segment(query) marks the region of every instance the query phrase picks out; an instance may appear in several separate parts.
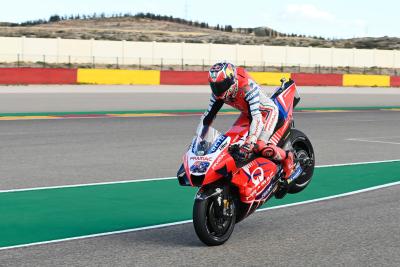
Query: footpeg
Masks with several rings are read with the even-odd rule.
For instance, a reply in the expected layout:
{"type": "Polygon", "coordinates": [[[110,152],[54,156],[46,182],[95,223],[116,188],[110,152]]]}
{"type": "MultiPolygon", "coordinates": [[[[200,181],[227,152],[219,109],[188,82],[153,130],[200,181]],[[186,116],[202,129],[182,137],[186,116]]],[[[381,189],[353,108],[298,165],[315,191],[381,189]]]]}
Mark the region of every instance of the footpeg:
{"type": "Polygon", "coordinates": [[[279,182],[278,190],[274,193],[276,199],[281,199],[287,194],[289,189],[289,185],[287,181],[288,180],[283,179],[279,179],[278,184],[279,182]]]}

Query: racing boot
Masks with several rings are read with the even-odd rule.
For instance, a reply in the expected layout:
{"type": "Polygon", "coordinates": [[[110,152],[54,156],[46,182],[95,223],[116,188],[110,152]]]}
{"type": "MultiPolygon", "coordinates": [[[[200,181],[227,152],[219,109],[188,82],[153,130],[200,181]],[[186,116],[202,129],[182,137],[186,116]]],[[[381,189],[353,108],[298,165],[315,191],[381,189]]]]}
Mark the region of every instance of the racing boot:
{"type": "Polygon", "coordinates": [[[294,154],[290,151],[286,151],[279,147],[273,144],[269,143],[267,144],[263,141],[259,140],[256,145],[254,151],[264,157],[272,159],[281,162],[284,174],[283,179],[279,180],[280,185],[275,195],[276,198],[280,199],[284,197],[288,191],[289,188],[288,179],[294,171],[294,154]]]}
{"type": "Polygon", "coordinates": [[[286,153],[286,157],[282,162],[283,170],[285,174],[284,178],[287,180],[292,174],[294,171],[295,167],[294,160],[294,156],[293,152],[289,151],[285,151],[286,153]]]}
{"type": "Polygon", "coordinates": [[[272,159],[278,161],[280,161],[282,165],[284,173],[284,178],[285,180],[289,178],[293,172],[294,170],[294,156],[293,152],[289,151],[286,151],[279,147],[271,143],[266,144],[263,140],[258,140],[255,147],[254,148],[254,152],[261,155],[261,156],[272,159]]]}

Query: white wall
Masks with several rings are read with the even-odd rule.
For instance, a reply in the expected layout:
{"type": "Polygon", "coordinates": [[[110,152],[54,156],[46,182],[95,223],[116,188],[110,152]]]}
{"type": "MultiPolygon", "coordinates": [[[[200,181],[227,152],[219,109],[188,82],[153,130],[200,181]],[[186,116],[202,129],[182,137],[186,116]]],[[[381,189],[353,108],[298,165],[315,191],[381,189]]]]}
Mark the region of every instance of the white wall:
{"type": "Polygon", "coordinates": [[[191,65],[210,65],[216,61],[227,60],[239,65],[254,66],[313,66],[317,65],[331,67],[347,66],[354,67],[371,67],[400,68],[400,51],[396,50],[323,48],[303,47],[251,45],[244,45],[173,43],[141,42],[92,40],[54,39],[15,37],[0,37],[0,62],[16,62],[19,57],[19,61],[45,61],[51,63],[94,63],[130,65],[134,64],[149,65],[176,65],[184,64],[191,65]]]}

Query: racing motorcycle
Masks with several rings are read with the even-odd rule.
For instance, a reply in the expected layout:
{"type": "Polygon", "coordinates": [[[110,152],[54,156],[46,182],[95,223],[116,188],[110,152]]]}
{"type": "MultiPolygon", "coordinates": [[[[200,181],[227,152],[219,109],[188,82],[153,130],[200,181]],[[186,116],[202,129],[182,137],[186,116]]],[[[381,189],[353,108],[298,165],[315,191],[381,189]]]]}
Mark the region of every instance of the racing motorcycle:
{"type": "Polygon", "coordinates": [[[279,117],[277,125],[270,141],[285,150],[289,150],[294,153],[295,169],[291,176],[285,181],[283,169],[280,163],[253,153],[249,158],[240,153],[239,147],[247,137],[250,121],[247,116],[241,116],[226,133],[222,134],[215,129],[210,127],[205,135],[201,137],[201,130],[198,130],[183,158],[183,163],[176,174],[181,186],[188,186],[199,187],[193,206],[193,224],[197,235],[202,242],[210,246],[220,245],[226,242],[232,234],[235,224],[243,220],[272,197],[282,199],[287,193],[292,194],[297,193],[305,189],[310,182],[313,175],[315,161],[313,147],[308,137],[302,132],[295,128],[293,117],[293,110],[300,100],[294,80],[281,79],[281,86],[277,88],[271,98],[279,109],[279,117]]]}

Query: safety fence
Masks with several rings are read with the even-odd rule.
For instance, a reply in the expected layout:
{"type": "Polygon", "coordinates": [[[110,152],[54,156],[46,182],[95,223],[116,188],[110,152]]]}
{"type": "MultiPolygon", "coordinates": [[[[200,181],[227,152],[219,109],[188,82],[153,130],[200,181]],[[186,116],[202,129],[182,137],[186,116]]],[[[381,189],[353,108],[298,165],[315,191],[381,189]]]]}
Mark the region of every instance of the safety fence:
{"type": "MultiPolygon", "coordinates": [[[[0,68],[0,84],[68,84],[131,85],[207,85],[207,71],[169,71],[147,70],[126,70],[104,69],[88,69],[38,68],[0,68]]],[[[250,72],[250,74],[259,84],[266,85],[279,85],[280,78],[293,79],[298,85],[307,86],[361,86],[400,87],[400,76],[378,75],[338,74],[321,74],[299,73],[277,72],[250,72]]]]}
{"type": "Polygon", "coordinates": [[[144,67],[158,65],[161,69],[171,65],[180,66],[182,70],[186,66],[209,66],[221,60],[226,60],[238,66],[247,66],[263,68],[271,67],[294,66],[301,68],[317,67],[342,68],[383,68],[400,69],[400,50],[394,50],[340,48],[302,47],[255,45],[199,43],[138,42],[130,41],[85,40],[53,38],[31,38],[23,37],[0,37],[0,62],[6,63],[38,62],[44,64],[86,64],[94,67],[100,64],[120,66],[126,70],[125,66],[134,65],[138,67],[144,67]]]}

